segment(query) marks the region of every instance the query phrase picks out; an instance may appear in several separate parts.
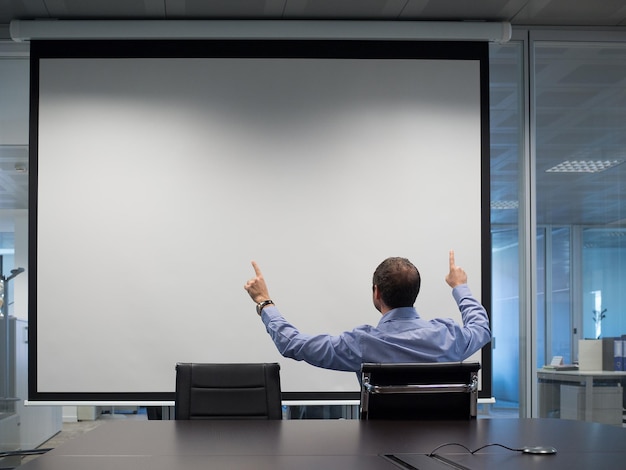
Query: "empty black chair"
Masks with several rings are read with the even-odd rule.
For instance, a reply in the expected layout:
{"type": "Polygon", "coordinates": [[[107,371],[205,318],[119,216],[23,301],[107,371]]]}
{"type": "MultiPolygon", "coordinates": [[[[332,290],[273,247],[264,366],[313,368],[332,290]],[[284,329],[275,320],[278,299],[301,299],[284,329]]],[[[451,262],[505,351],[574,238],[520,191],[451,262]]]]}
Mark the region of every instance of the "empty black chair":
{"type": "Polygon", "coordinates": [[[199,363],[177,363],[176,371],[175,418],[179,420],[220,419],[282,419],[280,376],[280,367],[278,363],[243,363],[221,364],[199,363]]]}
{"type": "Polygon", "coordinates": [[[360,413],[361,419],[420,420],[469,420],[477,416],[478,376],[479,362],[467,363],[398,363],[394,364],[364,363],[361,369],[361,400],[360,413]]]}

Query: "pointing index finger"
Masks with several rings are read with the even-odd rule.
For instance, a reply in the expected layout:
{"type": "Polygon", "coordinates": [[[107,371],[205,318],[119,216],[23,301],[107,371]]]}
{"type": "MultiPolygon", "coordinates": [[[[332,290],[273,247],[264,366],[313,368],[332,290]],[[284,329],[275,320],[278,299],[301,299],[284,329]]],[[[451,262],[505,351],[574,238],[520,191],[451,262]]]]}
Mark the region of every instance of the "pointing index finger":
{"type": "Polygon", "coordinates": [[[260,268],[256,262],[254,261],[252,261],[252,265],[254,269],[256,276],[258,277],[262,276],[262,274],[260,268]]]}
{"type": "Polygon", "coordinates": [[[455,265],[455,259],[454,250],[450,250],[449,255],[449,263],[451,270],[455,265]]]}

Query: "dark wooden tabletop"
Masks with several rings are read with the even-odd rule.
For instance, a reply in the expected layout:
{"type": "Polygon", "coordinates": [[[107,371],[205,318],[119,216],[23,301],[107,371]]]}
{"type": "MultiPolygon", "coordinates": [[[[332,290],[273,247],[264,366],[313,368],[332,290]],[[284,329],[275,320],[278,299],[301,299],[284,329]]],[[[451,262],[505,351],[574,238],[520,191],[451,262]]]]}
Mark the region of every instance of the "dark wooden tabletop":
{"type": "MultiPolygon", "coordinates": [[[[471,455],[460,446],[452,445],[442,447],[435,453],[467,468],[552,469],[624,468],[626,460],[626,429],[594,423],[553,419],[522,419],[508,418],[450,422],[442,421],[422,422],[339,420],[229,421],[111,421],[23,465],[23,470],[68,470],[88,468],[92,470],[159,469],[265,469],[312,469],[353,468],[361,470],[378,469],[397,469],[400,461],[411,462],[415,455],[428,454],[443,444],[458,443],[472,450],[494,442],[514,449],[529,446],[554,446],[558,452],[554,455],[528,455],[493,446],[471,455]]],[[[446,468],[435,461],[431,469],[446,468]]]]}

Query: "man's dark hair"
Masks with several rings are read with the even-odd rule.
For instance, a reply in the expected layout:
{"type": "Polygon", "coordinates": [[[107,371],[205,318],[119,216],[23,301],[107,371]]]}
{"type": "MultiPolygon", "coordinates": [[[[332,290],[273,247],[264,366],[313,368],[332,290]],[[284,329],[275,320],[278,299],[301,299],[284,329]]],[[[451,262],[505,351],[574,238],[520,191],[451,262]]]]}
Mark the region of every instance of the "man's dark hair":
{"type": "Polygon", "coordinates": [[[414,305],[416,299],[420,289],[421,281],[420,275],[417,269],[408,259],[399,257],[391,257],[383,261],[376,269],[373,276],[373,285],[377,285],[383,301],[388,308],[409,307],[414,305]]]}

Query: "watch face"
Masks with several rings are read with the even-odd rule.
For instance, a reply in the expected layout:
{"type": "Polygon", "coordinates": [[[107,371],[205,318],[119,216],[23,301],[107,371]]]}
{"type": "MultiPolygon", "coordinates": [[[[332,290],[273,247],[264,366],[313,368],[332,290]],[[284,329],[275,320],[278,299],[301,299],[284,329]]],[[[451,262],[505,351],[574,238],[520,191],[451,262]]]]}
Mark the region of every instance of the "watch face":
{"type": "Polygon", "coordinates": [[[258,314],[261,315],[262,311],[263,308],[268,305],[272,305],[275,303],[271,300],[264,300],[266,301],[259,302],[256,307],[257,311],[258,314]]]}

